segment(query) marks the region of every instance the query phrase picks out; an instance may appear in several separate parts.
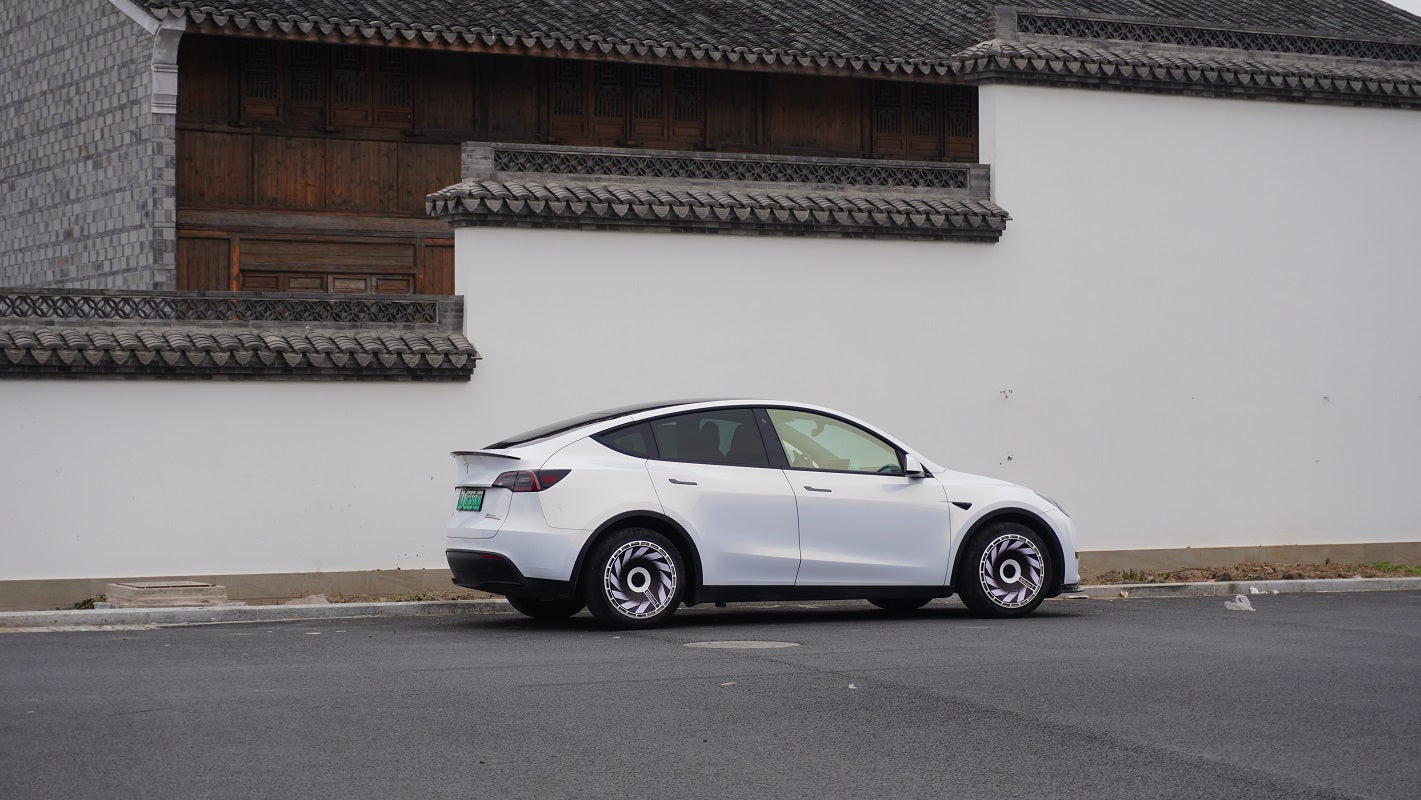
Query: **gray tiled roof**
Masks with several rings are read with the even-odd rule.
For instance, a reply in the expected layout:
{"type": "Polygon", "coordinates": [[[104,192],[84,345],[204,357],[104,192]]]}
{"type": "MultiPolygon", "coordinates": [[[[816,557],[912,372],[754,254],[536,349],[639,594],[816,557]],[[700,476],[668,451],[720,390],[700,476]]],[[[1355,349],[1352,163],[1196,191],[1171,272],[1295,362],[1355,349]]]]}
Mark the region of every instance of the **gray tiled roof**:
{"type": "Polygon", "coordinates": [[[902,161],[790,157],[466,142],[463,146],[464,181],[427,196],[427,212],[461,224],[604,229],[632,227],[670,230],[997,241],[1010,216],[990,200],[989,166],[902,161]]]}
{"type": "Polygon", "coordinates": [[[472,367],[478,355],[467,339],[458,334],[310,332],[258,331],[233,333],[195,328],[89,328],[0,325],[0,363],[9,367],[28,367],[30,374],[48,367],[57,372],[71,372],[77,368],[92,371],[110,371],[117,375],[170,373],[174,370],[238,376],[290,371],[293,375],[303,373],[363,372],[367,377],[394,377],[409,373],[431,373],[446,368],[453,372],[472,367]]]}
{"type": "Polygon", "coordinates": [[[1421,19],[1378,0],[1045,0],[998,4],[984,0],[556,0],[142,0],[157,16],[184,15],[193,30],[253,33],[261,35],[400,42],[492,52],[562,55],[897,77],[924,76],[941,80],[1093,84],[1113,87],[1418,107],[1410,95],[1421,87],[1421,19]],[[1233,50],[1237,55],[1212,58],[1246,66],[1260,54],[1280,56],[1243,71],[1223,67],[1225,72],[1268,79],[1278,72],[1316,77],[1307,89],[1270,87],[1267,80],[1245,79],[1246,89],[1189,74],[1168,80],[1148,76],[1149,69],[1180,54],[1160,50],[1233,50]],[[1031,62],[984,70],[976,57],[983,45],[1001,41],[1038,45],[1059,48],[1088,46],[1096,57],[1052,59],[1041,68],[1031,62]],[[1401,89],[1347,86],[1358,59],[1406,63],[1410,67],[1384,80],[1407,85],[1401,89]],[[1122,80],[1071,66],[1098,62],[1147,68],[1122,80]]]}
{"type": "MultiPolygon", "coordinates": [[[[669,50],[698,53],[698,57],[763,55],[856,60],[877,64],[940,65],[965,48],[993,38],[993,2],[986,0],[655,0],[489,0],[470,2],[463,0],[141,0],[157,12],[182,11],[222,25],[342,33],[353,36],[499,41],[618,53],[664,54],[669,50]]],[[[1010,5],[1072,13],[1176,20],[1197,24],[1277,30],[1304,30],[1344,37],[1421,39],[1421,19],[1378,0],[1043,0],[1010,5]]]]}
{"type": "Polygon", "coordinates": [[[1384,62],[1358,62],[1354,65],[1325,64],[1257,55],[1251,58],[1240,52],[1236,58],[1216,51],[1164,52],[1072,45],[1031,44],[999,41],[984,42],[962,53],[961,74],[1010,79],[1018,75],[1059,84],[1179,87],[1189,90],[1205,89],[1211,93],[1305,99],[1318,94],[1361,103],[1421,107],[1421,66],[1410,68],[1392,66],[1384,62]]]}
{"type": "Polygon", "coordinates": [[[636,185],[617,181],[591,186],[493,181],[468,181],[434,193],[427,198],[430,213],[441,216],[477,215],[486,225],[521,217],[572,223],[583,227],[662,226],[672,228],[787,232],[997,240],[1010,216],[989,200],[959,200],[886,195],[792,191],[766,192],[636,185]]]}
{"type": "Polygon", "coordinates": [[[458,298],[448,298],[452,318],[425,323],[385,322],[381,319],[408,319],[408,305],[442,309],[443,300],[313,298],[233,293],[161,293],[85,292],[57,290],[12,290],[0,295],[0,377],[230,378],[344,380],[467,380],[480,356],[459,330],[458,298]],[[348,317],[352,308],[364,308],[363,318],[310,324],[311,313],[329,307],[348,317]],[[242,319],[242,310],[255,308],[276,319],[242,319]],[[162,318],[176,307],[181,319],[162,318]],[[226,318],[208,312],[226,309],[226,318]]]}

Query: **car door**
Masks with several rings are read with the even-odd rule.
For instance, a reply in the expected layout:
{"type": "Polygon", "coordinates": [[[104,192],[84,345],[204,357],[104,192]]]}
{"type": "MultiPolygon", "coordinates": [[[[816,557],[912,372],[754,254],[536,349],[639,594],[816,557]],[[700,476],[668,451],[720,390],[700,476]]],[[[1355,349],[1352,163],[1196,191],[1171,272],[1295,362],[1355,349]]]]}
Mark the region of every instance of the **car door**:
{"type": "Polygon", "coordinates": [[[782,470],[771,464],[751,408],[707,409],[649,421],[657,452],[646,465],[665,513],[685,528],[695,541],[701,558],[703,584],[710,586],[793,586],[799,563],[798,517],[795,496],[782,470]]]}
{"type": "Polygon", "coordinates": [[[893,445],[862,427],[834,417],[798,409],[770,408],[768,414],[788,465],[785,471],[798,504],[801,561],[796,586],[941,586],[945,582],[951,542],[948,500],[942,484],[933,478],[909,478],[903,472],[903,454],[893,445]]]}

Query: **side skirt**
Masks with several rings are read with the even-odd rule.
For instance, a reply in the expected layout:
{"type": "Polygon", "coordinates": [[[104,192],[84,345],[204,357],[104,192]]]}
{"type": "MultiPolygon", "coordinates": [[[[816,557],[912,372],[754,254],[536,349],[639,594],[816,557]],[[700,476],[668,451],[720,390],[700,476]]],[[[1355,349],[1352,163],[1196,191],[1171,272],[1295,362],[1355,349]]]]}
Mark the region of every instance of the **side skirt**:
{"type": "Polygon", "coordinates": [[[951,596],[954,592],[951,586],[936,585],[932,586],[701,586],[696,593],[695,602],[686,605],[714,602],[789,601],[798,600],[845,600],[911,598],[942,598],[951,596]]]}

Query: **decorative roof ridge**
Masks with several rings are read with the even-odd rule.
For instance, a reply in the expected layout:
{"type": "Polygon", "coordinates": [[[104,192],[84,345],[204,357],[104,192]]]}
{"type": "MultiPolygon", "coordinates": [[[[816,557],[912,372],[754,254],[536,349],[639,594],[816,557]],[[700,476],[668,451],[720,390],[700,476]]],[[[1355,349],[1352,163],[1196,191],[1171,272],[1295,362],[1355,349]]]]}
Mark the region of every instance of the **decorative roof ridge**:
{"type": "Polygon", "coordinates": [[[1310,102],[1421,109],[1421,65],[1400,65],[1396,62],[1324,60],[1320,57],[1290,58],[1279,54],[1237,51],[1244,58],[1227,58],[1228,51],[1193,48],[1188,50],[1104,48],[1093,42],[1067,39],[1053,41],[994,39],[964,50],[953,67],[960,76],[972,83],[1010,82],[1154,91],[1170,91],[1209,96],[1236,96],[1310,102]]]}
{"type": "Polygon", "coordinates": [[[641,149],[465,142],[462,151],[462,171],[465,178],[549,182],[571,185],[601,185],[611,181],[697,188],[722,188],[730,186],[747,191],[812,191],[822,193],[845,191],[857,194],[893,193],[906,195],[984,197],[989,196],[990,168],[983,164],[854,158],[837,158],[641,149]]]}
{"type": "Polygon", "coordinates": [[[997,7],[994,29],[997,37],[1021,41],[1033,36],[1129,42],[1133,44],[1173,44],[1187,47],[1296,55],[1331,56],[1348,59],[1421,62],[1421,38],[1344,34],[1312,28],[1275,26],[1246,26],[1162,16],[1132,16],[1047,7],[997,7]],[[1389,58],[1376,54],[1370,55],[1348,54],[1340,51],[1375,47],[1380,54],[1393,49],[1405,52],[1404,57],[1389,58]]]}
{"type": "Polygon", "coordinates": [[[1018,39],[997,38],[980,43],[959,53],[957,68],[965,74],[973,72],[971,61],[986,56],[1005,55],[1017,57],[1107,61],[1141,64],[1151,63],[1188,66],[1197,65],[1225,66],[1245,70],[1320,75],[1388,75],[1404,78],[1421,79],[1421,63],[1370,61],[1317,57],[1299,58],[1280,53],[1233,50],[1142,46],[1134,50],[1102,46],[1100,42],[1053,37],[1029,37],[1018,39]]]}
{"type": "Polygon", "coordinates": [[[150,322],[195,325],[210,328],[308,329],[314,326],[351,330],[364,328],[459,331],[463,325],[462,297],[433,295],[338,295],[291,293],[136,290],[41,289],[0,289],[0,324],[8,320],[31,322],[44,319],[49,324],[74,320],[88,326],[128,326],[150,322]]]}

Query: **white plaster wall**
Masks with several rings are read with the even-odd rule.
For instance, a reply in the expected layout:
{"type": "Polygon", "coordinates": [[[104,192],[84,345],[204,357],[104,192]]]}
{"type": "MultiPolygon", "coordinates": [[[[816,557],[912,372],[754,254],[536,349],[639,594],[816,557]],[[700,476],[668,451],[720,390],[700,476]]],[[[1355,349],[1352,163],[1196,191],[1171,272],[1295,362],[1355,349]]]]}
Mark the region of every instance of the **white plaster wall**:
{"type": "Polygon", "coordinates": [[[468,385],[139,381],[10,381],[0,385],[0,579],[330,571],[443,566],[443,528],[452,507],[450,440],[456,438],[468,385]]]}
{"type": "Polygon", "coordinates": [[[984,160],[993,164],[997,200],[1015,217],[999,245],[675,234],[465,229],[457,232],[457,290],[469,299],[467,332],[485,357],[468,385],[0,380],[0,579],[440,567],[454,468],[446,453],[592,408],[652,398],[737,395],[804,398],[872,419],[952,467],[1018,480],[1056,497],[1074,514],[1088,550],[1417,540],[1410,504],[1421,450],[1421,323],[1415,233],[1421,214],[1421,113],[1000,86],[982,90],[984,160]]]}
{"type": "Polygon", "coordinates": [[[1399,541],[1421,539],[1406,506],[1421,468],[1421,373],[1414,354],[1421,337],[1415,229],[1421,222],[1421,113],[1069,90],[996,87],[983,90],[984,158],[993,165],[997,198],[1015,217],[998,245],[473,229],[458,232],[458,286],[471,299],[470,330],[487,359],[479,370],[481,399],[521,426],[582,409],[652,397],[765,394],[813,400],[875,420],[952,466],[1018,480],[1059,498],[1078,519],[1086,550],[1399,541]]]}

